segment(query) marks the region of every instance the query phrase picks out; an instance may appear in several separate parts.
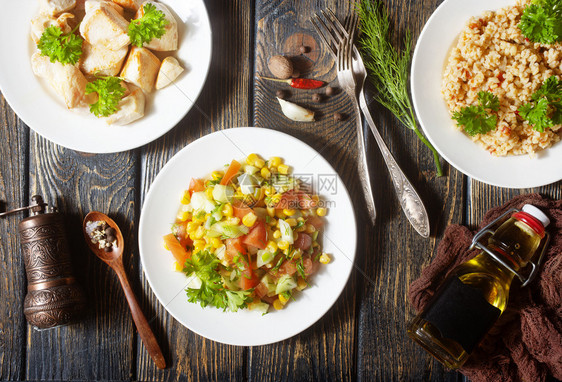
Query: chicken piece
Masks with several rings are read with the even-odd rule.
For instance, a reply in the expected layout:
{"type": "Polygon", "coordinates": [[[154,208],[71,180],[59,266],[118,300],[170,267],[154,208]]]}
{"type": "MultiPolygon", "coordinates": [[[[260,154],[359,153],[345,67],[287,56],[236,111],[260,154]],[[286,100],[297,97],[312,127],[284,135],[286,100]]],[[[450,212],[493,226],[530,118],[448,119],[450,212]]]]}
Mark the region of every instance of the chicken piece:
{"type": "Polygon", "coordinates": [[[35,17],[31,21],[31,37],[33,41],[37,44],[46,28],[52,26],[56,26],[60,27],[62,31],[66,34],[71,32],[73,28],[71,24],[74,18],[74,15],[70,13],[63,13],[57,18],[50,15],[45,14],[41,14],[35,17]]]}
{"type": "Polygon", "coordinates": [[[93,94],[85,95],[85,89],[88,82],[84,75],[80,70],[77,65],[63,64],[59,62],[52,63],[47,56],[42,56],[39,52],[35,52],[32,56],[31,60],[33,72],[38,76],[47,80],[59,96],[62,98],[69,109],[89,104],[95,102],[97,95],[93,94]]]}
{"type": "Polygon", "coordinates": [[[101,6],[101,3],[104,3],[104,6],[109,6],[113,8],[122,16],[124,16],[124,10],[122,7],[115,3],[111,1],[107,0],[86,0],[84,3],[84,9],[86,13],[92,11],[101,6]]]}
{"type": "Polygon", "coordinates": [[[165,14],[165,18],[168,22],[166,26],[165,25],[166,32],[161,38],[153,39],[148,43],[144,44],[144,47],[157,51],[170,51],[177,50],[178,46],[178,28],[176,19],[168,8],[164,4],[152,1],[145,1],[142,6],[138,10],[134,18],[136,19],[141,18],[144,14],[144,5],[148,3],[152,4],[159,10],[165,14]]]}
{"type": "Polygon", "coordinates": [[[84,39],[93,45],[103,45],[106,49],[118,50],[129,44],[130,40],[127,33],[129,22],[118,12],[114,3],[106,1],[90,1],[85,2],[86,13],[80,25],[80,33],[84,39]]]}
{"type": "Polygon", "coordinates": [[[169,56],[164,59],[161,64],[160,69],[157,76],[155,88],[158,90],[167,86],[175,80],[184,70],[179,63],[175,57],[169,56]]]}
{"type": "Polygon", "coordinates": [[[82,54],[80,62],[80,68],[84,73],[89,75],[112,76],[118,75],[122,67],[128,52],[128,46],[125,46],[118,50],[113,50],[105,48],[103,45],[93,45],[84,40],[82,48],[82,54]]]}
{"type": "Polygon", "coordinates": [[[131,10],[136,11],[138,10],[143,0],[113,0],[113,2],[119,5],[124,8],[131,10]]]}
{"type": "Polygon", "coordinates": [[[76,0],[39,0],[39,8],[41,14],[47,14],[53,16],[55,16],[59,14],[73,9],[76,5],[76,0]]]}
{"type": "Polygon", "coordinates": [[[150,93],[153,89],[160,66],[160,61],[152,52],[145,48],[141,48],[133,46],[125,63],[120,76],[129,82],[138,86],[146,93],[150,93]]]}
{"type": "Polygon", "coordinates": [[[124,86],[128,88],[128,94],[122,98],[118,105],[118,111],[111,115],[104,118],[107,124],[121,125],[125,125],[130,123],[143,117],[145,108],[145,96],[142,90],[134,85],[122,83],[124,86]]]}

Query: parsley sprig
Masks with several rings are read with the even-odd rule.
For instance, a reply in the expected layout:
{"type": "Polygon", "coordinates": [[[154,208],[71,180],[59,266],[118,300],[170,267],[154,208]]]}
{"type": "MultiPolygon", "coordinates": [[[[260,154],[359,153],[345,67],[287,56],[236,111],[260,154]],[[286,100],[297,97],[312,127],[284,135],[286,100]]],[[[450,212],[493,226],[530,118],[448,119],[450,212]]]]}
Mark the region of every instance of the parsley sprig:
{"type": "Polygon", "coordinates": [[[498,111],[500,104],[497,96],[487,91],[480,91],[478,94],[478,98],[479,104],[464,107],[453,113],[452,118],[457,121],[457,125],[464,127],[464,131],[471,136],[478,134],[484,134],[495,129],[497,122],[497,116],[490,111],[498,111]]]}
{"type": "Polygon", "coordinates": [[[362,0],[358,2],[357,11],[360,18],[360,28],[362,35],[359,41],[364,61],[370,81],[378,91],[375,97],[378,102],[391,111],[400,122],[413,131],[417,136],[432,152],[436,168],[437,176],[443,175],[438,153],[419,129],[408,92],[409,65],[412,39],[407,31],[402,52],[398,52],[392,44],[390,36],[390,22],[387,14],[380,1],[362,0]]]}
{"type": "Polygon", "coordinates": [[[560,0],[535,0],[524,9],[520,22],[518,26],[524,36],[531,41],[546,44],[552,44],[562,41],[562,5],[560,0]]]}
{"type": "Polygon", "coordinates": [[[106,117],[114,113],[118,110],[118,105],[120,101],[125,93],[125,88],[121,85],[122,79],[118,77],[103,77],[97,79],[94,81],[87,84],[85,90],[87,95],[94,92],[98,93],[98,100],[94,103],[90,105],[90,112],[94,114],[97,117],[106,117]]]}
{"type": "Polygon", "coordinates": [[[74,65],[79,61],[82,54],[82,45],[83,41],[81,37],[74,33],[74,30],[65,35],[59,26],[50,26],[45,29],[41,36],[37,46],[43,56],[47,56],[53,63],[57,61],[63,64],[69,64],[74,65]]]}
{"type": "Polygon", "coordinates": [[[226,310],[227,308],[231,311],[235,312],[239,309],[246,307],[250,299],[251,290],[245,291],[233,291],[224,288],[222,278],[218,270],[220,262],[216,256],[207,251],[200,251],[193,254],[191,258],[186,261],[183,271],[188,276],[193,275],[197,276],[201,282],[201,286],[199,289],[191,288],[186,289],[188,301],[194,303],[199,302],[203,308],[209,305],[226,310]]]}
{"type": "Polygon", "coordinates": [[[544,132],[545,128],[551,127],[555,125],[562,124],[562,82],[555,76],[550,76],[543,84],[531,97],[531,102],[522,105],[518,110],[520,116],[531,124],[536,131],[544,132]]]}
{"type": "Polygon", "coordinates": [[[157,9],[156,6],[150,3],[145,3],[143,7],[144,15],[138,19],[132,20],[129,25],[128,30],[128,34],[133,45],[141,47],[146,43],[149,43],[152,39],[161,37],[165,34],[166,30],[165,28],[168,23],[163,12],[157,9]]]}

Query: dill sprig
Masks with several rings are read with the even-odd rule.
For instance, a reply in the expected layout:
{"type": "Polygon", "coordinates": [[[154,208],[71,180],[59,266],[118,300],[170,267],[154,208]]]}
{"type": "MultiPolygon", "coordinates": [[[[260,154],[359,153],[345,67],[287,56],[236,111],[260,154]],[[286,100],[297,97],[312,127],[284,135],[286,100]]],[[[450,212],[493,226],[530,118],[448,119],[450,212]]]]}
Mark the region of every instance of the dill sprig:
{"type": "Polygon", "coordinates": [[[410,56],[412,43],[411,34],[407,30],[402,52],[398,52],[390,42],[390,23],[388,15],[378,0],[363,0],[359,0],[357,10],[360,20],[360,29],[362,33],[359,43],[370,81],[378,91],[374,98],[394,114],[401,123],[415,132],[419,139],[432,151],[438,177],[443,175],[438,153],[419,129],[408,92],[408,79],[410,56]]]}

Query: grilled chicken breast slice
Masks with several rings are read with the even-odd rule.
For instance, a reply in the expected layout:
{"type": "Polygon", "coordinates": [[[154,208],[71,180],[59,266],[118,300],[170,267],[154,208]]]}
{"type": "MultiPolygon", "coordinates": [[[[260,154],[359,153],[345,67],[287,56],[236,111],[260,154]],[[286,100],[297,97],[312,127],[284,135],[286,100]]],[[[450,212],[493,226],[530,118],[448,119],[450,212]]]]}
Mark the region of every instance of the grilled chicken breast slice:
{"type": "Polygon", "coordinates": [[[152,1],[145,1],[138,10],[135,16],[135,19],[141,18],[144,14],[144,5],[148,3],[152,4],[159,10],[165,14],[165,18],[168,22],[165,28],[166,32],[161,38],[153,39],[143,47],[157,51],[170,51],[177,50],[178,46],[178,28],[176,19],[168,8],[164,4],[152,1]]]}
{"type": "Polygon", "coordinates": [[[107,48],[102,45],[93,45],[84,40],[82,47],[82,54],[80,62],[80,68],[86,75],[114,76],[118,75],[122,67],[128,52],[128,46],[124,46],[118,50],[112,50],[107,48]]]}
{"type": "Polygon", "coordinates": [[[86,13],[80,25],[80,33],[84,39],[93,45],[101,45],[108,49],[118,50],[129,44],[130,40],[127,33],[129,22],[119,12],[114,3],[107,1],[96,1],[88,0],[85,5],[86,13]]]}
{"type": "Polygon", "coordinates": [[[138,86],[146,93],[152,92],[160,66],[160,61],[149,49],[133,46],[130,51],[129,55],[124,65],[120,76],[129,82],[138,86]]]}
{"type": "Polygon", "coordinates": [[[176,58],[169,56],[164,59],[160,67],[156,81],[155,88],[158,90],[167,86],[175,80],[184,70],[181,66],[176,58]]]}
{"type": "Polygon", "coordinates": [[[106,123],[117,125],[125,125],[133,122],[143,117],[145,109],[145,96],[143,90],[134,85],[130,84],[123,84],[129,89],[129,93],[120,100],[117,112],[105,118],[106,123]]]}

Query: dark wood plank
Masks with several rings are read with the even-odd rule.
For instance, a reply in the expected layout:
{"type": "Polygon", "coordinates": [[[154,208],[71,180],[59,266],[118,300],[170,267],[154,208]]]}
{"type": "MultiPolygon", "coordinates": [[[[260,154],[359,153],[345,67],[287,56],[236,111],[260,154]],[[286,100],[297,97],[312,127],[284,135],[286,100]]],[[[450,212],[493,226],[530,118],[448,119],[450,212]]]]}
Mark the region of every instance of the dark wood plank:
{"type": "MultiPolygon", "coordinates": [[[[23,306],[26,290],[25,268],[20,250],[18,224],[26,215],[16,214],[0,220],[0,246],[2,261],[0,284],[0,297],[3,302],[0,308],[0,380],[18,380],[24,377],[26,330],[26,323],[23,313],[23,306]]],[[[29,130],[17,117],[0,93],[0,134],[2,141],[0,148],[0,201],[0,211],[28,205],[27,188],[28,180],[27,169],[28,165],[27,154],[29,138],[29,130]]]]}
{"type": "Polygon", "coordinates": [[[84,288],[91,308],[86,318],[78,324],[39,332],[28,328],[28,353],[26,365],[27,379],[35,380],[128,380],[133,372],[135,340],[130,312],[117,277],[111,269],[88,250],[81,234],[82,219],[90,210],[98,210],[106,213],[118,223],[122,230],[127,246],[124,255],[125,267],[129,277],[137,274],[137,260],[132,253],[131,246],[134,241],[133,225],[135,209],[134,197],[136,170],[135,165],[138,155],[134,152],[106,155],[92,155],[82,154],[60,147],[32,132],[30,147],[30,194],[41,193],[49,203],[56,205],[66,218],[72,258],[77,278],[84,288]]]}
{"type": "MultiPolygon", "coordinates": [[[[428,211],[431,225],[431,239],[424,239],[414,231],[405,217],[396,198],[388,172],[377,149],[373,147],[372,166],[376,173],[374,180],[377,185],[378,222],[376,228],[364,233],[369,250],[360,257],[361,261],[358,265],[365,271],[366,277],[361,279],[358,325],[359,335],[358,373],[359,379],[368,381],[405,380],[434,381],[452,381],[463,380],[459,374],[445,370],[446,369],[406,336],[407,323],[415,314],[406,297],[410,282],[418,277],[423,267],[429,264],[443,230],[448,224],[462,222],[465,188],[462,174],[444,164],[445,176],[437,179],[431,151],[418,140],[413,132],[400,125],[392,115],[374,101],[370,109],[386,142],[399,164],[418,191],[428,211]]],[[[394,30],[394,44],[401,47],[405,32],[410,29],[414,43],[426,20],[441,1],[437,0],[428,2],[402,1],[384,1],[394,30]]]]}
{"type": "MultiPolygon", "coordinates": [[[[140,200],[143,200],[153,180],[165,163],[179,150],[199,137],[218,130],[251,125],[249,102],[251,98],[250,82],[253,75],[251,57],[253,34],[253,1],[234,1],[206,0],[206,4],[211,20],[213,35],[213,58],[208,78],[203,91],[193,108],[178,126],[162,138],[142,149],[140,189],[140,200]]],[[[185,378],[196,381],[221,380],[243,380],[246,374],[246,349],[220,344],[206,339],[188,330],[169,315],[153,294],[143,273],[141,276],[145,310],[151,313],[154,320],[153,325],[162,347],[169,367],[163,371],[157,370],[145,350],[136,346],[139,353],[137,364],[137,375],[139,380],[164,381],[174,381],[185,378]]],[[[185,174],[187,183],[190,175],[185,174]]]]}
{"type": "MultiPolygon", "coordinates": [[[[255,87],[255,125],[283,131],[299,138],[320,152],[336,169],[351,193],[353,200],[360,200],[359,186],[357,182],[355,118],[345,111],[350,110],[350,103],[343,91],[331,97],[324,97],[321,103],[312,101],[312,95],[318,92],[324,95],[324,90],[296,90],[284,85],[257,79],[255,87]],[[315,111],[316,122],[306,123],[293,122],[283,115],[275,96],[277,89],[283,89],[288,95],[287,100],[304,106],[315,111]],[[347,118],[341,122],[334,122],[333,116],[334,112],[344,112],[347,118]]],[[[357,277],[355,272],[336,305],[317,323],[303,333],[283,342],[250,350],[250,380],[322,381],[329,380],[353,380],[356,376],[356,322],[355,318],[357,277]]],[[[291,57],[302,77],[316,78],[337,86],[336,73],[333,59],[316,34],[309,19],[320,7],[315,1],[286,2],[263,1],[256,6],[256,19],[257,27],[255,60],[257,74],[270,76],[267,64],[271,56],[282,54],[291,57]],[[305,45],[310,50],[302,56],[299,47],[305,45]]],[[[347,14],[354,5],[346,2],[327,1],[321,7],[329,7],[335,11],[347,14]]],[[[360,236],[358,254],[364,254],[368,245],[360,236]]],[[[359,225],[363,226],[364,216],[360,215],[359,225]]]]}

